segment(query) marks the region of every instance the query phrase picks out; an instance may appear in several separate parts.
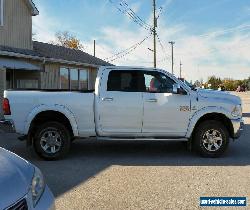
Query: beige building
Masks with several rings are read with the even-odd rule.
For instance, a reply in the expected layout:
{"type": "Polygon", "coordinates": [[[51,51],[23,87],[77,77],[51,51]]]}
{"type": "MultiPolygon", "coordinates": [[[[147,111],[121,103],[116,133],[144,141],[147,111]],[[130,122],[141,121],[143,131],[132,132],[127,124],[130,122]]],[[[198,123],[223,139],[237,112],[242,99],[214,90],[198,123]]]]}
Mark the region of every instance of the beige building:
{"type": "Polygon", "coordinates": [[[82,51],[67,48],[40,42],[32,41],[32,16],[40,15],[32,0],[0,0],[0,102],[2,99],[4,89],[55,89],[78,90],[89,90],[94,88],[94,83],[98,67],[102,65],[110,65],[110,64],[102,60],[92,56],[82,51]]]}

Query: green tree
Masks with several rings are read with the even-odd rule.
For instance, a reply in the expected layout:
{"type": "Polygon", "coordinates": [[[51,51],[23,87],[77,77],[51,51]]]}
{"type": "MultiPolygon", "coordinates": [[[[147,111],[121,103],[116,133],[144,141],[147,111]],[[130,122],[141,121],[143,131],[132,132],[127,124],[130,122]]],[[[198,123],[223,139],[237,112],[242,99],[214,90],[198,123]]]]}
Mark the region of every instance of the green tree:
{"type": "Polygon", "coordinates": [[[213,89],[218,89],[218,88],[222,83],[221,79],[216,77],[217,76],[213,76],[209,77],[209,78],[207,83],[211,85],[210,88],[213,89]]]}
{"type": "Polygon", "coordinates": [[[50,42],[57,45],[62,46],[73,49],[81,50],[85,49],[84,48],[79,39],[74,36],[75,35],[70,34],[70,32],[66,31],[62,32],[58,32],[55,34],[56,40],[55,42],[50,42]]]}
{"type": "Polygon", "coordinates": [[[225,90],[230,91],[235,91],[236,90],[238,86],[238,82],[232,79],[224,79],[222,82],[222,84],[225,88],[225,90]]]}

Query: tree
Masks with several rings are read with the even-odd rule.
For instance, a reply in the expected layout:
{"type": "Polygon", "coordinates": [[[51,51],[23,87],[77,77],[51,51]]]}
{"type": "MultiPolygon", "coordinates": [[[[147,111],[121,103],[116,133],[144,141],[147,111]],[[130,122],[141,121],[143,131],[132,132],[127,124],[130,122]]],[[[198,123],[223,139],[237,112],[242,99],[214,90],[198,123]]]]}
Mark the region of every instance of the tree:
{"type": "Polygon", "coordinates": [[[62,32],[58,32],[55,34],[56,40],[57,41],[51,43],[61,46],[62,46],[73,49],[81,50],[85,49],[84,48],[79,39],[74,36],[75,35],[70,34],[70,32],[66,31],[62,32]]]}
{"type": "Polygon", "coordinates": [[[218,88],[222,83],[221,79],[220,78],[216,78],[216,76],[213,76],[209,77],[209,78],[207,83],[211,85],[210,88],[213,89],[218,89],[218,88]]]}
{"type": "Polygon", "coordinates": [[[223,80],[223,84],[222,84],[225,88],[225,90],[231,91],[235,91],[236,90],[238,86],[238,82],[234,80],[229,78],[230,79],[225,79],[223,80]]]}

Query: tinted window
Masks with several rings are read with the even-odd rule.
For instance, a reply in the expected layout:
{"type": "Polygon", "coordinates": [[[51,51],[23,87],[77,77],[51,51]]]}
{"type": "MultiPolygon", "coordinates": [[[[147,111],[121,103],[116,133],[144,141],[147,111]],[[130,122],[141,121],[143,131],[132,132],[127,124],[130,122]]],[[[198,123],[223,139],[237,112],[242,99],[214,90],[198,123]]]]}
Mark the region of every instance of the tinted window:
{"type": "Polygon", "coordinates": [[[111,71],[109,74],[107,87],[107,91],[114,91],[133,92],[143,92],[146,90],[145,85],[145,80],[142,71],[120,71],[114,70],[116,71],[111,71]]]}
{"type": "Polygon", "coordinates": [[[175,84],[174,80],[173,80],[165,75],[165,74],[159,72],[155,72],[151,71],[153,72],[145,72],[144,74],[145,80],[145,84],[147,92],[162,93],[172,93],[173,89],[173,85],[175,84]]]}

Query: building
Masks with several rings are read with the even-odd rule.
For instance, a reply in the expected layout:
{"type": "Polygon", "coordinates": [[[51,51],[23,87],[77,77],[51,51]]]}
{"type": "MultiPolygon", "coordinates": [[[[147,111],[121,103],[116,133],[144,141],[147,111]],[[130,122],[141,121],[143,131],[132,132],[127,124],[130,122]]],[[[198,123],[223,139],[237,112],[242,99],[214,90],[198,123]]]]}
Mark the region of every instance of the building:
{"type": "Polygon", "coordinates": [[[39,15],[39,12],[32,1],[33,0],[0,0],[0,101],[2,100],[3,90],[12,88],[19,89],[55,89],[82,90],[93,89],[98,67],[102,65],[112,65],[98,58],[92,56],[80,50],[76,50],[41,42],[32,41],[32,16],[39,15]]]}

